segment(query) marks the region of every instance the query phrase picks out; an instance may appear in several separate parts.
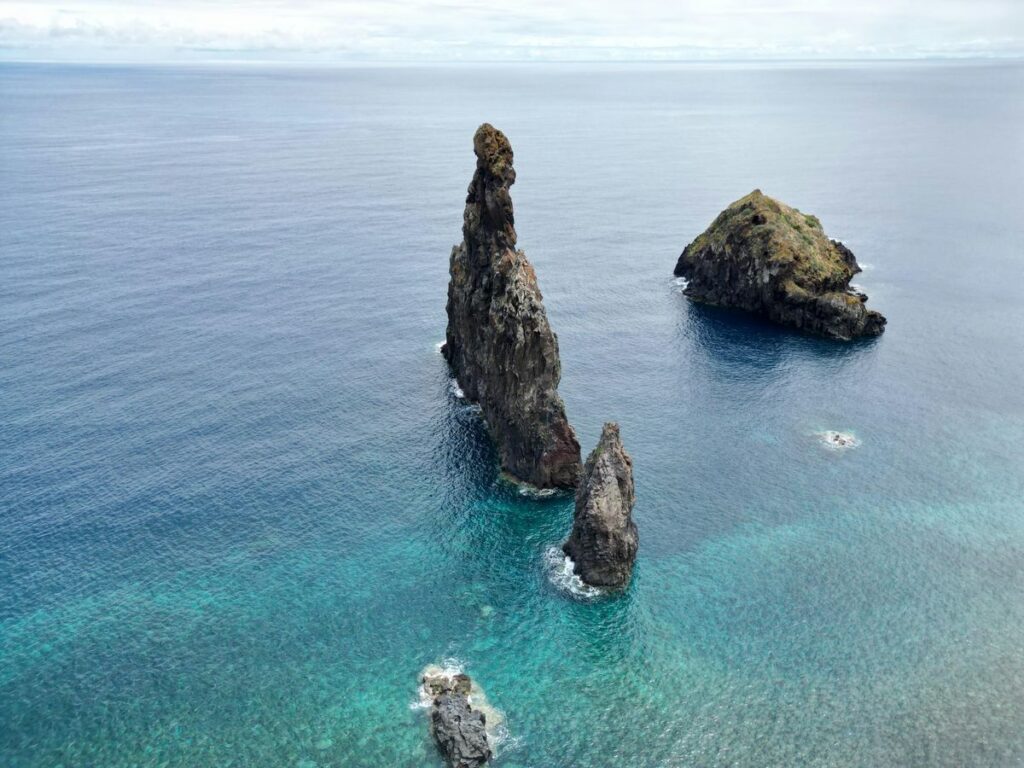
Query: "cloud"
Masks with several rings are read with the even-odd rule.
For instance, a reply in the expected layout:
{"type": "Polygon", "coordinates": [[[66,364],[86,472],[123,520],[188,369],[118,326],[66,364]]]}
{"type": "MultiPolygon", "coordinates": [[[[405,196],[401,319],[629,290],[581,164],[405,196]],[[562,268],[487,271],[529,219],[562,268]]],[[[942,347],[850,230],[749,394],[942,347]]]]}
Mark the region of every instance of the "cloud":
{"type": "Polygon", "coordinates": [[[303,0],[141,1],[109,0],[62,2],[21,0],[0,5],[0,53],[4,58],[179,59],[212,57],[345,61],[571,60],[637,60],[650,59],[914,57],[936,55],[1024,56],[1024,2],[1013,0],[849,0],[693,0],[668,3],[661,0],[524,0],[506,5],[455,0],[303,0]]]}

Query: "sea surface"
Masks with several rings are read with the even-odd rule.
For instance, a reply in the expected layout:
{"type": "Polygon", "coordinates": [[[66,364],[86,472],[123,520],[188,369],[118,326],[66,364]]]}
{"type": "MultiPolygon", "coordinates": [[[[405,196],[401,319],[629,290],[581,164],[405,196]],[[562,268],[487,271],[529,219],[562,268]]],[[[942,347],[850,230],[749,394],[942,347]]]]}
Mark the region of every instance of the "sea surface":
{"type": "Polygon", "coordinates": [[[500,768],[1008,767],[1024,765],[1024,64],[1018,63],[437,67],[393,68],[0,66],[0,765],[5,767],[440,767],[417,696],[418,673],[430,663],[465,668],[503,716],[500,768]],[[623,595],[591,597],[575,592],[552,553],[570,530],[572,498],[525,496],[501,482],[480,414],[456,396],[442,356],[448,260],[473,167],[472,132],[485,120],[507,132],[519,175],[513,190],[520,244],[535,265],[564,363],[561,391],[586,453],[606,420],[617,420],[635,465],[640,551],[633,584],[623,595]],[[677,255],[727,204],[757,188],[813,215],[865,265],[855,280],[890,321],[881,339],[845,344],[807,338],[741,314],[692,305],[671,276],[677,255]],[[834,451],[821,441],[828,429],[854,434],[858,446],[834,451]]]}

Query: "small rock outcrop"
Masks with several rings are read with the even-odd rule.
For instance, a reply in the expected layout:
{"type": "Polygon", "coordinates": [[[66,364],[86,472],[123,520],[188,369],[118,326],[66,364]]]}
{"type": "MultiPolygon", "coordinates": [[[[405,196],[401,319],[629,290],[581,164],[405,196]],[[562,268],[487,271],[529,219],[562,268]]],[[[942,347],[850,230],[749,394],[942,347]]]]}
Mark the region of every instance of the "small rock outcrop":
{"type": "Polygon", "coordinates": [[[464,214],[463,242],[452,249],[447,307],[448,323],[443,351],[466,398],[480,405],[505,473],[539,488],[574,488],[580,473],[580,447],[557,390],[561,373],[557,338],[549,326],[534,270],[523,252],[516,249],[513,209],[509,188],[515,182],[512,147],[503,133],[486,123],[474,134],[476,169],[469,187],[464,214]]]}
{"type": "Polygon", "coordinates": [[[438,747],[450,768],[480,768],[492,757],[486,730],[486,720],[483,713],[472,708],[470,704],[471,680],[468,675],[460,673],[450,676],[442,673],[432,674],[424,674],[422,682],[424,689],[433,701],[431,711],[431,732],[438,747]]]}
{"type": "Polygon", "coordinates": [[[631,515],[634,503],[634,486],[631,459],[622,445],[618,424],[606,422],[597,446],[587,459],[577,492],[572,532],[562,549],[574,563],[574,572],[588,585],[604,587],[625,587],[630,580],[638,546],[638,531],[631,515]]]}
{"type": "Polygon", "coordinates": [[[819,433],[819,438],[824,445],[833,450],[844,450],[858,447],[861,443],[855,436],[849,433],[840,432],[832,430],[829,430],[819,433]]]}
{"type": "Polygon", "coordinates": [[[882,334],[887,320],[880,314],[865,307],[867,296],[850,288],[850,279],[861,270],[852,252],[841,243],[827,238],[817,217],[804,214],[755,190],[723,211],[703,234],[686,246],[673,272],[689,281],[684,293],[699,302],[751,311],[779,323],[825,337],[844,340],[882,334]]]}

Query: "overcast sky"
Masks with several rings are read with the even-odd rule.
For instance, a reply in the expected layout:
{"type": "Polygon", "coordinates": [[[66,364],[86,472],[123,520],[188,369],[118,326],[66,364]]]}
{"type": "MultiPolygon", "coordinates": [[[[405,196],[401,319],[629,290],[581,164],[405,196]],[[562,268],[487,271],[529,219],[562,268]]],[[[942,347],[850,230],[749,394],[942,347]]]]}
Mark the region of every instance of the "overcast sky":
{"type": "Polygon", "coordinates": [[[205,0],[0,0],[0,58],[79,60],[198,60],[221,59],[314,61],[609,60],[831,58],[911,58],[935,56],[1024,56],[1024,0],[624,0],[489,0],[205,0]]]}

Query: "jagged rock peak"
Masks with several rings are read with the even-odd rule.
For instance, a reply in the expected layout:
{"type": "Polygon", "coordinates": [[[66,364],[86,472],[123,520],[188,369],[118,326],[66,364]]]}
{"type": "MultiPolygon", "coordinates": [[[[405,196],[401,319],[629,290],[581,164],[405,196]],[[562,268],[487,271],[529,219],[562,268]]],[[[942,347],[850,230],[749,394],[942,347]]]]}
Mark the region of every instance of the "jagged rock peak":
{"type": "Polygon", "coordinates": [[[469,188],[465,211],[463,232],[466,243],[472,251],[482,246],[497,252],[506,249],[515,249],[517,238],[514,226],[514,213],[509,188],[517,180],[513,164],[513,152],[507,137],[499,130],[485,122],[474,134],[474,149],[477,159],[477,168],[469,188]]]}
{"type": "Polygon", "coordinates": [[[852,252],[839,242],[827,238],[818,219],[755,191],[726,207],[706,231],[686,247],[676,263],[675,274],[687,279],[686,295],[703,303],[743,309],[810,333],[843,340],[882,334],[887,320],[880,314],[865,307],[867,296],[849,287],[851,278],[861,270],[852,252]]]}
{"type": "Polygon", "coordinates": [[[503,470],[516,479],[541,488],[575,488],[580,472],[580,448],[557,390],[561,373],[557,338],[549,326],[535,272],[524,253],[515,249],[516,237],[510,187],[515,180],[512,149],[504,134],[486,123],[474,134],[476,169],[468,189],[463,225],[463,242],[452,248],[447,308],[448,324],[443,351],[466,398],[479,404],[495,444],[503,470]]]}
{"type": "Polygon", "coordinates": [[[481,768],[493,756],[486,730],[486,717],[482,712],[472,707],[470,699],[473,684],[469,676],[462,673],[450,675],[440,671],[425,673],[422,679],[423,689],[432,700],[430,718],[432,735],[449,768],[481,768]]]}
{"type": "Polygon", "coordinates": [[[573,528],[563,550],[573,561],[575,573],[588,585],[605,587],[624,587],[630,580],[638,548],[638,530],[631,516],[635,498],[631,457],[625,452],[617,423],[605,423],[598,443],[587,459],[577,492],[573,528]]]}

